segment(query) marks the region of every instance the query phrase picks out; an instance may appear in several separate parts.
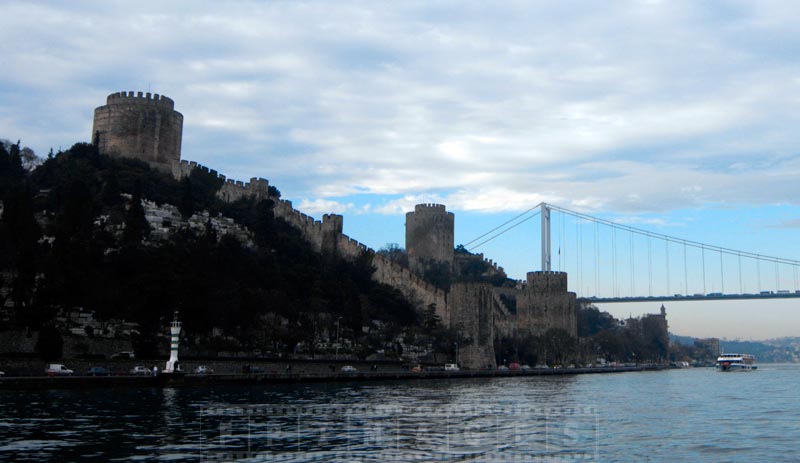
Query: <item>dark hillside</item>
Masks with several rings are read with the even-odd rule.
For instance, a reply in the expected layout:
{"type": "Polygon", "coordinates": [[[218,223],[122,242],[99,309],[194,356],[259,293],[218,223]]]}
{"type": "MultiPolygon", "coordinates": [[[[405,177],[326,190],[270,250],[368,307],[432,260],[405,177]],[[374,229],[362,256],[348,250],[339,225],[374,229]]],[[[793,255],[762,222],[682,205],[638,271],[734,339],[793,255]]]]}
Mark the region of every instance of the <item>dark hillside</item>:
{"type": "MultiPolygon", "coordinates": [[[[298,231],[273,215],[271,200],[242,199],[230,204],[219,201],[215,195],[221,184],[217,177],[197,170],[180,182],[139,162],[100,156],[92,144],[77,144],[68,150],[51,156],[31,173],[20,167],[18,145],[0,149],[0,200],[4,204],[0,224],[0,267],[11,308],[0,329],[52,326],[58,314],[77,308],[93,312],[99,320],[123,319],[138,323],[140,332],[136,346],[143,353],[154,348],[155,336],[178,308],[187,332],[209,350],[236,350],[257,349],[276,352],[304,352],[312,354],[330,344],[336,334],[350,342],[354,352],[367,353],[378,349],[393,350],[398,333],[415,330],[419,317],[413,307],[395,289],[373,282],[370,255],[351,263],[314,252],[298,231]],[[162,240],[150,239],[151,231],[139,198],[176,206],[185,218],[200,210],[232,218],[252,233],[253,247],[227,235],[219,237],[209,223],[202,232],[183,229],[162,240]],[[364,327],[381,327],[367,333],[364,327]]],[[[271,187],[273,198],[280,193],[271,187]]]]}

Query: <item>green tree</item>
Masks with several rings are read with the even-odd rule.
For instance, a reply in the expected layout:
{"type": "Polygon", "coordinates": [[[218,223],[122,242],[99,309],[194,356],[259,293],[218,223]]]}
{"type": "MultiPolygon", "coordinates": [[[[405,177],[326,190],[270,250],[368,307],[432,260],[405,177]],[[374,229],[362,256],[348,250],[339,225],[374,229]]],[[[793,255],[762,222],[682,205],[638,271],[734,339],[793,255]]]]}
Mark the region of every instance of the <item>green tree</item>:
{"type": "Polygon", "coordinates": [[[380,248],[377,252],[378,254],[383,256],[392,262],[404,267],[408,267],[408,258],[405,249],[401,248],[397,243],[387,243],[384,247],[380,248]]]}
{"type": "Polygon", "coordinates": [[[125,217],[123,235],[123,243],[130,245],[134,245],[138,244],[149,235],[151,228],[146,218],[140,194],[137,188],[132,196],[125,217]]]}
{"type": "Polygon", "coordinates": [[[552,359],[555,364],[562,365],[571,359],[575,355],[576,339],[570,335],[567,331],[560,328],[551,328],[542,335],[542,341],[547,351],[547,358],[552,359]]]}

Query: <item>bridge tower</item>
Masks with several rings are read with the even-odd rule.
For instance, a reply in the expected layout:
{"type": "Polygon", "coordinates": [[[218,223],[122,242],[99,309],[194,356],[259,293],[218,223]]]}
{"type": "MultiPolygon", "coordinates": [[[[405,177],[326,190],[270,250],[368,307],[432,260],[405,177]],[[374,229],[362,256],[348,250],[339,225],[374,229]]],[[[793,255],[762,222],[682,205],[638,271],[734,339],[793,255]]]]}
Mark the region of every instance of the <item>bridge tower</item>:
{"type": "Polygon", "coordinates": [[[551,211],[549,206],[544,202],[540,204],[541,210],[541,271],[546,272],[551,271],[551,224],[550,215],[551,211]]]}

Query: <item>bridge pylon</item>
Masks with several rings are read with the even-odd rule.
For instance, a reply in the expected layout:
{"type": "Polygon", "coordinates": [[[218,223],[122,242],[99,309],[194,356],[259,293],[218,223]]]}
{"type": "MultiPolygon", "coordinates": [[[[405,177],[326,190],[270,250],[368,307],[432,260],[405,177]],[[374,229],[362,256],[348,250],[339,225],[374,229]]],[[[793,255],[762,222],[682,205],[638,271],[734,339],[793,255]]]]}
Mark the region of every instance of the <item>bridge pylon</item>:
{"type": "Polygon", "coordinates": [[[542,271],[551,271],[551,224],[550,215],[551,211],[549,206],[543,202],[540,204],[541,210],[541,267],[542,271]]]}

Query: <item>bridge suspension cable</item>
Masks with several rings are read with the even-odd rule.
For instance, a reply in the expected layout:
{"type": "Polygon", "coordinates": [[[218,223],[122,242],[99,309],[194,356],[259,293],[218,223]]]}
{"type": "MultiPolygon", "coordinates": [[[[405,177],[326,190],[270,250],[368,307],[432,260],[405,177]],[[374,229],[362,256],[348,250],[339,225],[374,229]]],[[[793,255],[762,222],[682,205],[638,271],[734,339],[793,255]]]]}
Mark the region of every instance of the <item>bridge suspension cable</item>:
{"type": "Polygon", "coordinates": [[[645,294],[655,298],[666,289],[666,295],[672,296],[673,289],[683,289],[683,295],[691,296],[707,295],[711,296],[722,295],[736,287],[734,274],[738,270],[738,294],[765,294],[761,287],[773,272],[776,293],[790,293],[783,285],[794,283],[796,293],[800,297],[800,260],[754,253],[667,235],[600,218],[547,203],[539,203],[466,243],[472,252],[536,217],[542,217],[542,270],[550,270],[551,263],[560,271],[576,272],[569,282],[581,294],[591,294],[593,285],[596,298],[602,292],[614,298],[626,298],[628,290],[633,298],[645,294]],[[683,270],[684,284],[680,286],[680,257],[671,255],[683,248],[683,270]],[[762,264],[770,262],[774,265],[774,272],[769,268],[762,279],[762,264]],[[558,246],[558,261],[552,262],[551,248],[558,246]],[[749,274],[756,281],[747,284],[758,288],[745,288],[745,278],[749,274]],[[714,260],[719,253],[719,272],[717,277],[714,260]],[[567,216],[574,218],[575,225],[564,223],[567,216]],[[792,266],[792,274],[781,268],[786,265],[792,266]],[[551,236],[550,228],[554,224],[557,232],[551,236]],[[664,246],[659,246],[652,240],[663,240],[664,246]],[[593,249],[594,263],[588,262],[591,254],[593,249]],[[551,211],[561,215],[551,219],[551,211]],[[743,259],[750,259],[744,269],[743,259]],[[725,270],[726,265],[739,267],[725,270]],[[586,232],[593,235],[590,243],[586,232]],[[594,272],[593,278],[583,273],[594,272]],[[611,229],[604,232],[600,225],[611,229]],[[591,232],[585,226],[592,226],[591,232]]]}
{"type": "Polygon", "coordinates": [[[536,217],[540,214],[539,210],[521,220],[519,220],[521,218],[535,209],[541,207],[538,205],[509,220],[467,243],[463,246],[466,246],[496,231],[498,232],[470,248],[469,251],[471,252],[522,224],[536,217]],[[519,221],[511,225],[504,229],[501,228],[512,223],[517,220],[519,221]]]}
{"type": "MultiPolygon", "coordinates": [[[[464,244],[465,247],[500,229],[505,226],[524,216],[532,211],[537,209],[541,207],[541,203],[540,203],[507,221],[470,241],[464,244]]],[[[508,229],[501,232],[494,236],[490,239],[479,244],[471,249],[474,249],[499,236],[520,224],[516,224],[508,229]]],[[[534,217],[539,214],[538,210],[537,212],[520,223],[528,220],[534,217]]]]}
{"type": "Polygon", "coordinates": [[[556,206],[548,203],[547,207],[553,210],[579,218],[584,220],[599,223],[611,227],[632,232],[639,235],[655,238],[700,249],[723,253],[729,255],[741,255],[745,257],[763,261],[772,262],[788,265],[800,265],[800,260],[790,259],[765,255],[718,246],[712,245],[691,240],[674,237],[655,232],[653,232],[595,217],[585,214],[556,206]]]}

